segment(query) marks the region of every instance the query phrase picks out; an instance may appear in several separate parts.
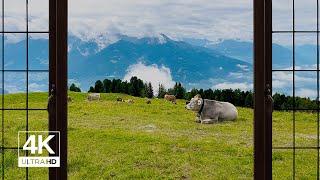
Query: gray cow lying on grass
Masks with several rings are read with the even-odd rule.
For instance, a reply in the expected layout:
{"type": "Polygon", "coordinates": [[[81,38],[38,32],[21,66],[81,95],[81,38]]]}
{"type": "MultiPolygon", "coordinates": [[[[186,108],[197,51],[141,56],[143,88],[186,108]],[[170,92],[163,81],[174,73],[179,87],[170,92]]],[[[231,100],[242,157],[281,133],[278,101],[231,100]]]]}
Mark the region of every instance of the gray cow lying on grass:
{"type": "Polygon", "coordinates": [[[238,112],[236,108],[233,104],[227,102],[223,102],[212,100],[202,99],[200,95],[197,95],[193,98],[192,98],[190,102],[187,102],[186,109],[191,110],[197,112],[196,122],[204,124],[210,124],[215,123],[221,121],[233,120],[237,119],[238,115],[238,112]]]}

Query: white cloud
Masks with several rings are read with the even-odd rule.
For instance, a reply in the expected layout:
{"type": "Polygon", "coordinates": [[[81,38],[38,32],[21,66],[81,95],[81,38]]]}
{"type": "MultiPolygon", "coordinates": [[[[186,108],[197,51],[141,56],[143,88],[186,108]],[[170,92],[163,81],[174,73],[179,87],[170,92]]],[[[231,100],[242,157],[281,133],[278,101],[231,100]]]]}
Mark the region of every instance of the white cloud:
{"type": "Polygon", "coordinates": [[[298,89],[296,93],[297,96],[302,97],[309,97],[313,99],[317,97],[317,91],[312,89],[302,88],[300,89],[298,89]]]}
{"type": "Polygon", "coordinates": [[[49,77],[49,74],[47,73],[42,72],[40,73],[30,73],[29,75],[29,79],[32,81],[37,81],[35,82],[44,81],[44,82],[48,81],[49,77]]]}
{"type": "Polygon", "coordinates": [[[238,38],[248,40],[252,40],[252,22],[253,16],[252,1],[246,0],[230,0],[227,2],[224,0],[200,0],[196,1],[188,0],[178,0],[174,1],[168,0],[139,0],[135,1],[129,0],[69,0],[69,30],[74,34],[81,36],[85,35],[93,38],[102,33],[106,33],[110,38],[119,34],[123,34],[136,37],[149,36],[156,36],[162,33],[177,39],[186,37],[205,38],[214,41],[221,38],[232,39],[238,38]]]}
{"type": "Polygon", "coordinates": [[[5,92],[10,93],[25,93],[26,92],[25,89],[19,88],[19,86],[17,85],[10,85],[8,84],[5,88],[5,92]]]}
{"type": "Polygon", "coordinates": [[[71,86],[69,85],[74,84],[79,87],[81,86],[81,83],[76,79],[68,79],[68,86],[71,86]]]}
{"type": "Polygon", "coordinates": [[[291,84],[286,83],[288,82],[277,80],[273,80],[272,82],[272,86],[275,88],[280,88],[289,87],[287,86],[291,84]]]}
{"type": "Polygon", "coordinates": [[[236,64],[238,65],[235,65],[244,71],[249,71],[249,69],[247,65],[236,64]]]}
{"type": "MultiPolygon", "coordinates": [[[[292,86],[293,78],[293,74],[290,72],[273,72],[273,82],[275,82],[273,85],[273,87],[280,88],[285,87],[292,86]]],[[[316,84],[316,74],[311,72],[301,72],[295,74],[295,78],[296,86],[304,86],[309,85],[316,84]]]]}
{"type": "MultiPolygon", "coordinates": [[[[83,39],[95,39],[98,43],[100,48],[118,40],[118,35],[123,34],[136,37],[157,36],[162,33],[167,35],[175,39],[179,39],[187,37],[206,39],[213,41],[224,39],[232,39],[253,40],[253,0],[199,0],[195,1],[191,0],[134,0],[69,0],[69,32],[83,39]]],[[[296,1],[295,9],[296,17],[296,30],[316,30],[316,1],[296,1]]],[[[5,18],[5,30],[26,30],[25,15],[25,5],[19,0],[10,0],[5,3],[6,7],[5,18]]],[[[40,0],[29,0],[29,30],[48,30],[48,1],[40,0]]],[[[292,0],[273,1],[273,30],[292,30],[292,0]]],[[[274,40],[281,44],[290,44],[293,38],[282,36],[275,36],[274,40]]],[[[295,44],[304,43],[310,43],[307,37],[301,39],[295,44]]]]}
{"type": "Polygon", "coordinates": [[[246,77],[244,73],[240,72],[230,72],[228,75],[230,78],[241,79],[246,77]]]}
{"type": "MultiPolygon", "coordinates": [[[[316,73],[312,72],[296,72],[295,77],[295,95],[301,97],[307,97],[314,98],[317,96],[316,89],[316,77],[317,79],[316,73]]],[[[273,79],[272,83],[273,87],[273,93],[284,93],[284,94],[292,96],[293,94],[293,74],[290,72],[273,72],[273,79]]]]}
{"type": "MultiPolygon", "coordinates": [[[[297,0],[299,1],[295,1],[295,26],[296,30],[316,30],[317,6],[317,1],[307,1],[297,0]]],[[[273,1],[272,5],[273,7],[273,29],[276,30],[292,30],[292,19],[293,1],[291,0],[283,0],[279,1],[273,1]]]]}
{"type": "Polygon", "coordinates": [[[139,78],[146,82],[151,82],[155,94],[157,94],[158,90],[159,83],[163,84],[166,88],[171,88],[173,87],[175,83],[172,78],[170,69],[164,66],[160,67],[156,65],[152,65],[148,66],[140,62],[136,63],[138,64],[131,65],[127,70],[127,74],[124,76],[123,80],[125,80],[129,81],[131,77],[135,76],[139,78]]]}
{"type": "Polygon", "coordinates": [[[115,64],[119,61],[116,60],[110,60],[111,63],[115,64]]]}
{"type": "Polygon", "coordinates": [[[29,91],[32,92],[48,92],[48,85],[42,83],[42,84],[35,83],[31,83],[30,85],[29,83],[29,91]]]}
{"type": "Polygon", "coordinates": [[[239,89],[245,91],[252,90],[253,88],[253,84],[249,83],[237,83],[227,82],[223,82],[225,83],[220,83],[216,85],[213,86],[213,89],[239,89]]]}

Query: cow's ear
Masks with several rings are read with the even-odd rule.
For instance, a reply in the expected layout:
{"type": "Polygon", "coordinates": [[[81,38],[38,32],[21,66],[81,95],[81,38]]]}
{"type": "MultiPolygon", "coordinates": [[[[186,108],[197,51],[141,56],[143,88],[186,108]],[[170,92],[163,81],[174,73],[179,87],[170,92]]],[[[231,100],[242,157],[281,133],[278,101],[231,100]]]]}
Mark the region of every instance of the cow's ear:
{"type": "Polygon", "coordinates": [[[198,103],[198,105],[201,105],[202,102],[199,98],[198,103]]]}

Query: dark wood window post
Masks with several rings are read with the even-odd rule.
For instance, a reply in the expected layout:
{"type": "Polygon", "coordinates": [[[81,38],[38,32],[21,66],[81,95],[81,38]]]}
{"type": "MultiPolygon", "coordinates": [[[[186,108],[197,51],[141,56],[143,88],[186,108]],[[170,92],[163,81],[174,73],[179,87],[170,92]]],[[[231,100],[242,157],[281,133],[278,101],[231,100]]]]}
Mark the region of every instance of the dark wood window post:
{"type": "MultiPolygon", "coordinates": [[[[49,168],[49,180],[63,180],[67,179],[67,111],[67,61],[68,47],[67,43],[68,35],[68,0],[50,0],[49,4],[50,24],[50,43],[49,47],[50,51],[50,78],[49,76],[50,85],[49,87],[52,94],[55,98],[55,104],[52,109],[48,110],[52,112],[49,116],[49,131],[60,131],[60,168],[49,168]]],[[[58,148],[56,147],[57,142],[53,142],[54,149],[58,148]]]]}
{"type": "Polygon", "coordinates": [[[272,26],[272,9],[271,0],[254,0],[254,178],[258,180],[272,179],[272,96],[272,26]]]}

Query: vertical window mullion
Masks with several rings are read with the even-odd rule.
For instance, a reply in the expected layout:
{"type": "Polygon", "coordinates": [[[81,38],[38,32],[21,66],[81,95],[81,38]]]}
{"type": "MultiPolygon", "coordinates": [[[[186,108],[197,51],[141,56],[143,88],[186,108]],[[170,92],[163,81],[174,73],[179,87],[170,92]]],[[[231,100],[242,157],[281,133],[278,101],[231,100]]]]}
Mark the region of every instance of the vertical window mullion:
{"type": "MultiPolygon", "coordinates": [[[[28,119],[29,113],[28,115],[29,109],[28,105],[29,99],[29,85],[28,87],[29,81],[29,47],[29,28],[28,23],[29,19],[28,4],[28,0],[26,0],[26,34],[25,33],[26,37],[26,142],[28,138],[28,131],[29,129],[28,124],[28,119]]],[[[28,180],[29,172],[29,170],[27,166],[26,168],[26,180],[28,180]]],[[[28,153],[26,153],[26,156],[28,156],[28,153]]]]}
{"type": "Polygon", "coordinates": [[[293,174],[292,172],[293,178],[294,180],[295,178],[295,157],[296,153],[295,136],[296,125],[295,123],[296,105],[295,88],[295,0],[291,0],[293,1],[292,16],[292,23],[293,21],[292,30],[293,31],[292,34],[293,52],[292,60],[293,70],[293,110],[292,114],[293,118],[293,162],[292,166],[293,174]]]}
{"type": "Polygon", "coordinates": [[[319,79],[319,0],[317,0],[317,100],[316,98],[317,104],[317,179],[319,179],[319,119],[319,108],[320,110],[319,101],[319,86],[320,88],[319,79]]]}
{"type": "Polygon", "coordinates": [[[2,101],[2,125],[1,129],[2,133],[2,142],[1,146],[2,150],[2,180],[4,180],[4,35],[5,37],[4,30],[4,4],[5,0],[2,0],[2,97],[1,95],[2,101]]]}

